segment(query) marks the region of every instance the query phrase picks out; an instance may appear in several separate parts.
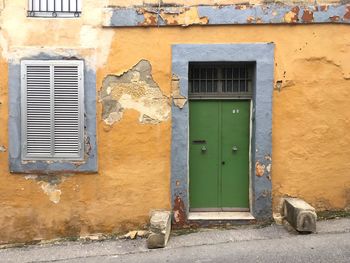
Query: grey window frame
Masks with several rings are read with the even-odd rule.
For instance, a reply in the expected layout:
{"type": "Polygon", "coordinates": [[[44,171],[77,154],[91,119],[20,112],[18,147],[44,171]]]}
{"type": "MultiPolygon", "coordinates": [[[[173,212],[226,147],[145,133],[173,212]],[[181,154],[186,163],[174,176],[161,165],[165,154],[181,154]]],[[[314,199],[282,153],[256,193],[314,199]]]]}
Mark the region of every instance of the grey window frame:
{"type": "MultiPolygon", "coordinates": [[[[84,62],[81,60],[22,60],[21,63],[21,144],[22,146],[21,157],[23,161],[40,160],[47,161],[45,160],[50,160],[54,161],[61,160],[82,161],[84,158],[84,62]],[[44,156],[36,157],[27,155],[27,113],[27,81],[26,77],[27,73],[26,68],[28,66],[50,66],[51,71],[50,74],[50,88],[51,94],[50,98],[51,102],[51,114],[53,114],[53,99],[54,101],[53,90],[54,86],[53,81],[54,76],[53,69],[54,66],[78,66],[78,103],[79,111],[78,115],[79,121],[79,156],[44,156]]],[[[54,129],[53,127],[51,130],[51,145],[53,145],[54,135],[53,137],[54,129]]],[[[51,126],[53,123],[53,119],[51,115],[51,126]]]]}

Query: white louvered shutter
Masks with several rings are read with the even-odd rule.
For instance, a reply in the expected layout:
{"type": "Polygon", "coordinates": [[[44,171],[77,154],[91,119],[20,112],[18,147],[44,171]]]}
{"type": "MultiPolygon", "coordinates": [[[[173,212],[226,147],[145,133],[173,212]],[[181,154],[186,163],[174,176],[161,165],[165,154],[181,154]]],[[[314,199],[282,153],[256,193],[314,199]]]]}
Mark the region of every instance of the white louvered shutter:
{"type": "Polygon", "coordinates": [[[67,61],[22,61],[22,137],[23,151],[22,158],[25,160],[37,160],[58,159],[81,160],[83,155],[83,61],[67,61]]]}

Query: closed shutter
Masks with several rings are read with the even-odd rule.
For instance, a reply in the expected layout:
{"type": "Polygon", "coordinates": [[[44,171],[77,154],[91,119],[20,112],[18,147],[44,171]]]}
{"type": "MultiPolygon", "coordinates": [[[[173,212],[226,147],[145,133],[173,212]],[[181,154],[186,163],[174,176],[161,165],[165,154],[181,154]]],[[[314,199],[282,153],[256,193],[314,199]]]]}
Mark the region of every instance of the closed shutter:
{"type": "Polygon", "coordinates": [[[23,149],[22,158],[25,160],[39,160],[58,159],[81,160],[83,157],[83,96],[83,61],[22,61],[22,141],[23,149]]]}
{"type": "Polygon", "coordinates": [[[27,65],[27,88],[26,97],[27,101],[26,106],[26,113],[27,137],[26,142],[27,154],[33,156],[50,156],[51,152],[51,99],[50,88],[51,84],[50,75],[50,66],[31,66],[27,65]]]}

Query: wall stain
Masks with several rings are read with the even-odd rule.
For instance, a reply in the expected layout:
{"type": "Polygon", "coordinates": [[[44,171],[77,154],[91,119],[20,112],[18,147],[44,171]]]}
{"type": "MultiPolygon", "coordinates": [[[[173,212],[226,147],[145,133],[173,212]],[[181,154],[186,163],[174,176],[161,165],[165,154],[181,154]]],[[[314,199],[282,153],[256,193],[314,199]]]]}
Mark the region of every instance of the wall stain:
{"type": "Polygon", "coordinates": [[[58,185],[65,181],[65,178],[72,175],[40,175],[30,174],[25,176],[26,181],[27,180],[33,180],[37,182],[37,183],[45,194],[49,197],[49,200],[55,204],[59,204],[61,196],[62,193],[60,189],[58,189],[58,185]]]}
{"type": "Polygon", "coordinates": [[[131,69],[120,75],[108,75],[103,81],[102,87],[99,93],[100,102],[102,103],[102,120],[108,125],[112,125],[122,119],[124,111],[127,109],[132,109],[136,110],[140,113],[139,122],[145,124],[156,124],[168,120],[170,113],[170,105],[169,98],[163,94],[159,86],[154,80],[152,76],[152,68],[150,62],[146,60],[141,60],[134,66],[131,69]]]}
{"type": "Polygon", "coordinates": [[[56,204],[58,204],[60,201],[61,194],[61,190],[57,189],[57,185],[48,183],[46,182],[39,182],[41,188],[46,195],[48,195],[50,201],[56,204]]]}
{"type": "Polygon", "coordinates": [[[178,226],[182,226],[186,224],[186,217],[185,206],[183,201],[180,196],[176,196],[174,201],[173,214],[174,224],[178,226]]]}

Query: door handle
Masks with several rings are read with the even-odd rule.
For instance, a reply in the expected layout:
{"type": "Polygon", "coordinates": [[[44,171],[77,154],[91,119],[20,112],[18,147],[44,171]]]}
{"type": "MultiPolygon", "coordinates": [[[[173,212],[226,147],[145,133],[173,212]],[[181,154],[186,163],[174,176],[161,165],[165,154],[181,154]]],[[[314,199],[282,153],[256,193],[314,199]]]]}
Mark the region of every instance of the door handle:
{"type": "Polygon", "coordinates": [[[193,140],[192,143],[195,144],[206,144],[206,140],[193,140]]]}
{"type": "Polygon", "coordinates": [[[238,151],[238,147],[237,146],[233,146],[232,149],[233,152],[237,152],[238,151]]]}

